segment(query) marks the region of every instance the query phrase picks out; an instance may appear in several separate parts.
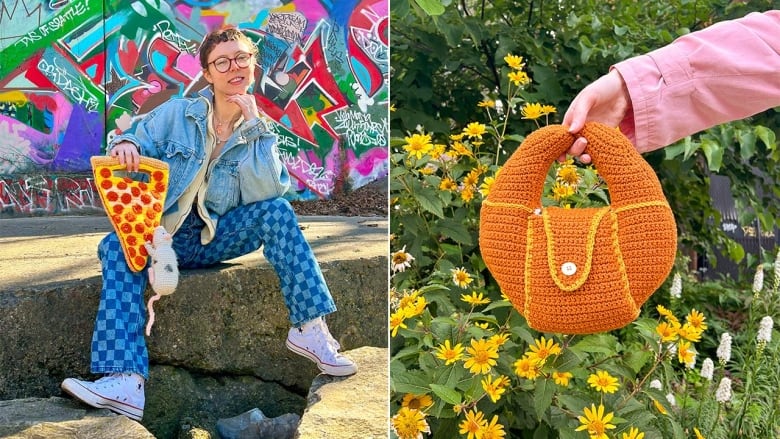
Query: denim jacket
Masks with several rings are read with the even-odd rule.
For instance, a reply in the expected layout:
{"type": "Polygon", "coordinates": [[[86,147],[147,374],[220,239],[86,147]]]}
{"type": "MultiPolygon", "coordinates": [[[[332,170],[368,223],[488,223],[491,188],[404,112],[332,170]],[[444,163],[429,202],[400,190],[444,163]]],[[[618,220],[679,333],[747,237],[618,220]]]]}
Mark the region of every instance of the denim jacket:
{"type": "MultiPolygon", "coordinates": [[[[275,137],[260,118],[242,122],[228,140],[220,154],[209,166],[205,204],[211,215],[220,216],[239,205],[282,196],[290,186],[290,178],[287,170],[281,161],[275,137]]],[[[173,99],[158,107],[139,120],[128,130],[112,139],[109,149],[121,141],[129,141],[138,146],[142,155],[161,160],[169,164],[169,187],[164,208],[164,214],[171,213],[170,208],[176,209],[177,201],[192,183],[199,169],[208,158],[205,145],[207,138],[207,116],[212,95],[210,90],[205,90],[199,97],[173,99]]]]}

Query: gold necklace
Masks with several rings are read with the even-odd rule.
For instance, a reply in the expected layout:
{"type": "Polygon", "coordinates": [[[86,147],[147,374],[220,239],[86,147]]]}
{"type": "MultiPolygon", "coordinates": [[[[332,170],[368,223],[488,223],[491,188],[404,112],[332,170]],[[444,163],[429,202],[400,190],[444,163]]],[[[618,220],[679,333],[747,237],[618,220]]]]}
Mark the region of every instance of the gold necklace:
{"type": "Polygon", "coordinates": [[[213,121],[215,125],[215,132],[216,132],[215,136],[219,143],[225,143],[229,139],[232,134],[232,124],[230,124],[230,121],[222,121],[217,118],[215,112],[213,115],[213,121]],[[223,133],[223,127],[231,127],[230,132],[225,139],[220,137],[223,133]]]}

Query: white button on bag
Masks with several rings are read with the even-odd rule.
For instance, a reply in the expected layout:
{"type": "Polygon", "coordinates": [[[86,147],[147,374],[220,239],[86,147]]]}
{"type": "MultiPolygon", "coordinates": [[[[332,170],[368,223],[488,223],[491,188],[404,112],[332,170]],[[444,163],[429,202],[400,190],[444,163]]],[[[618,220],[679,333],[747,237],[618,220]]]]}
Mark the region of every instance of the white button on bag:
{"type": "Polygon", "coordinates": [[[570,262],[565,262],[567,263],[562,264],[561,269],[562,273],[568,276],[570,276],[576,273],[577,269],[577,267],[574,263],[570,262]]]}

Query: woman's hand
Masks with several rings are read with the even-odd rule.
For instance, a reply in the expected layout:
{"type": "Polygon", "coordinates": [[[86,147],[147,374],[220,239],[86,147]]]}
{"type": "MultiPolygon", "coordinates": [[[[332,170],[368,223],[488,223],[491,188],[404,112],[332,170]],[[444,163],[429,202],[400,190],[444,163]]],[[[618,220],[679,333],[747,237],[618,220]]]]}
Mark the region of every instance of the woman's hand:
{"type": "MultiPolygon", "coordinates": [[[[623,80],[617,70],[613,70],[587,86],[575,97],[565,114],[563,120],[563,125],[568,127],[568,131],[573,134],[579,133],[583,128],[586,122],[593,121],[600,122],[609,126],[617,127],[623,120],[630,108],[630,96],[623,80]]],[[[570,155],[578,156],[581,162],[590,163],[591,157],[583,152],[587,145],[587,140],[583,137],[578,137],[566,153],[570,155]]]]}
{"type": "Polygon", "coordinates": [[[249,121],[260,117],[260,113],[255,101],[255,97],[251,94],[236,94],[227,97],[227,101],[236,104],[241,110],[245,121],[249,121]]]}
{"type": "Polygon", "coordinates": [[[136,172],[139,170],[140,160],[140,154],[136,145],[128,141],[121,141],[112,147],[110,151],[110,156],[118,158],[121,164],[126,166],[127,170],[132,172],[136,172]]]}

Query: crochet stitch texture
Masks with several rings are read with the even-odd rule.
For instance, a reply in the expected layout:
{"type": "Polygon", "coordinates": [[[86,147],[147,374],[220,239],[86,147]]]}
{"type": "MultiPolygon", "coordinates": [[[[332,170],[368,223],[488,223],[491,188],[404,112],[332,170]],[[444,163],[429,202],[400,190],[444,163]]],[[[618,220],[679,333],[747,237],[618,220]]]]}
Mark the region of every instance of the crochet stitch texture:
{"type": "Polygon", "coordinates": [[[545,178],[552,162],[569,148],[575,138],[561,125],[546,126],[530,134],[503,167],[481,209],[479,240],[482,256],[488,268],[515,307],[526,319],[530,327],[540,331],[570,334],[585,334],[612,330],[625,326],[637,318],[641,306],[665,280],[673,265],[677,247],[677,236],[675,220],[655,173],[624,135],[614,128],[593,122],[587,124],[580,134],[588,140],[587,152],[592,156],[593,163],[608,185],[612,204],[601,208],[566,209],[555,207],[542,207],[541,201],[545,178]]]}

